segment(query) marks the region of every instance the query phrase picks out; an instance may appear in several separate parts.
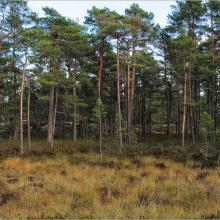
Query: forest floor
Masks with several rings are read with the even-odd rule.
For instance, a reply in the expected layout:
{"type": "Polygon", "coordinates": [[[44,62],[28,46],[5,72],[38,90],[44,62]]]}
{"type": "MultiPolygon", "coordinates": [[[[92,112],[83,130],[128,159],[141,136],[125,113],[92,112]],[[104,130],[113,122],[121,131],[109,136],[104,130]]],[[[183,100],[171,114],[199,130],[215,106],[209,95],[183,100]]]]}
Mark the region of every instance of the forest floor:
{"type": "Polygon", "coordinates": [[[204,159],[196,150],[193,156],[187,156],[179,148],[174,150],[177,156],[173,153],[166,156],[166,152],[172,152],[171,148],[163,150],[158,148],[153,151],[138,153],[132,153],[120,157],[110,152],[106,153],[101,163],[98,153],[91,147],[95,144],[91,141],[71,143],[58,141],[54,149],[45,151],[39,148],[41,142],[33,142],[34,153],[21,157],[17,156],[16,148],[12,142],[6,141],[0,151],[0,218],[118,218],[220,218],[220,168],[214,163],[203,163],[204,159]]]}

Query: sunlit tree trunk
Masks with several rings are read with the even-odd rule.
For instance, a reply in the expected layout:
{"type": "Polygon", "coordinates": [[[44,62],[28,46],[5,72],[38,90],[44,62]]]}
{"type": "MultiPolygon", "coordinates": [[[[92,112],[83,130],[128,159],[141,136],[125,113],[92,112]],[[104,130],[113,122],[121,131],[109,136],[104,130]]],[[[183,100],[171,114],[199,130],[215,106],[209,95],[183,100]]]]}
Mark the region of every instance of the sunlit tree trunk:
{"type": "Polygon", "coordinates": [[[48,147],[52,147],[53,141],[53,116],[54,100],[54,87],[51,87],[50,89],[49,104],[48,122],[48,130],[47,145],[48,147]]]}
{"type": "MultiPolygon", "coordinates": [[[[103,53],[101,50],[100,57],[99,71],[98,76],[98,97],[101,105],[102,102],[101,95],[102,76],[103,62],[103,53]]],[[[99,116],[99,143],[100,155],[100,159],[102,159],[102,110],[100,105],[99,108],[100,106],[99,113],[100,113],[99,116]]]]}
{"type": "Polygon", "coordinates": [[[127,62],[127,128],[128,142],[130,145],[131,141],[131,99],[130,82],[130,62],[129,58],[130,54],[129,53],[130,51],[128,47],[127,62]]]}
{"type": "MultiPolygon", "coordinates": [[[[190,126],[192,138],[194,145],[196,141],[195,142],[195,137],[194,122],[193,108],[194,107],[190,105],[189,109],[190,117],[190,126]]],[[[192,102],[192,85],[191,78],[191,74],[189,71],[188,78],[189,83],[188,81],[189,98],[189,101],[192,102]]]]}
{"type": "Polygon", "coordinates": [[[76,117],[77,119],[76,113],[76,109],[77,111],[76,106],[76,88],[74,84],[73,88],[73,92],[72,90],[73,94],[74,101],[73,110],[73,141],[76,141],[77,139],[77,121],[76,117]]]}
{"type": "Polygon", "coordinates": [[[133,48],[132,55],[133,59],[132,68],[132,76],[131,91],[131,96],[130,107],[131,111],[130,115],[131,119],[131,127],[133,127],[133,119],[134,103],[134,95],[135,85],[135,81],[136,67],[135,69],[136,65],[136,52],[135,43],[133,43],[133,48]]]}
{"type": "Polygon", "coordinates": [[[185,70],[185,66],[184,68],[184,87],[183,91],[184,95],[183,106],[184,104],[183,109],[183,113],[182,128],[182,145],[184,148],[185,144],[185,131],[186,121],[187,105],[187,72],[185,70]]]}
{"type": "Polygon", "coordinates": [[[24,85],[26,74],[27,58],[27,52],[28,52],[26,48],[25,55],[25,60],[23,65],[22,74],[21,86],[20,99],[20,152],[23,156],[24,152],[23,135],[23,103],[24,89],[24,85]]]}
{"type": "Polygon", "coordinates": [[[117,36],[117,71],[116,75],[117,85],[117,112],[118,116],[117,114],[118,120],[118,130],[119,146],[119,151],[121,155],[122,152],[123,141],[122,138],[122,122],[121,105],[120,88],[120,75],[119,64],[120,66],[119,61],[119,40],[117,36]]]}
{"type": "Polygon", "coordinates": [[[55,146],[54,145],[54,140],[56,125],[56,120],[57,110],[58,96],[58,86],[56,87],[55,102],[54,106],[53,121],[53,126],[52,133],[53,131],[52,136],[52,142],[51,147],[55,146]]]}
{"type": "Polygon", "coordinates": [[[30,98],[31,94],[30,87],[30,78],[28,81],[28,91],[27,106],[27,118],[28,134],[28,148],[30,152],[32,148],[31,145],[31,134],[30,119],[30,98]]]}

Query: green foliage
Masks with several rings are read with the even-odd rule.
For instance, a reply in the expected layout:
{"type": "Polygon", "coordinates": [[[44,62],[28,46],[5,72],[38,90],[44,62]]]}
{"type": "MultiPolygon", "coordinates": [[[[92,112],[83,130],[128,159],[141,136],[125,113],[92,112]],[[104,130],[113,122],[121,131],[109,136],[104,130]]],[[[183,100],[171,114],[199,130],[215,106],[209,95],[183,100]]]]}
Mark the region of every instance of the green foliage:
{"type": "Polygon", "coordinates": [[[211,116],[211,115],[206,112],[202,112],[201,115],[200,124],[201,128],[200,126],[201,133],[205,136],[205,140],[206,146],[206,148],[208,144],[212,141],[214,133],[214,121],[211,116]]]}
{"type": "Polygon", "coordinates": [[[201,115],[201,121],[200,122],[202,127],[207,128],[212,128],[212,127],[214,124],[214,122],[211,116],[206,112],[202,112],[201,115]]]}
{"type": "Polygon", "coordinates": [[[100,98],[98,98],[94,107],[93,112],[94,117],[97,121],[97,119],[105,117],[106,113],[104,110],[104,106],[100,98]]]}
{"type": "MultiPolygon", "coordinates": [[[[105,7],[101,9],[94,7],[89,10],[85,19],[84,25],[63,16],[53,8],[45,7],[43,16],[39,17],[29,9],[26,1],[14,1],[2,0],[0,4],[1,17],[0,56],[0,122],[2,135],[18,136],[20,83],[25,51],[28,51],[28,67],[26,71],[27,80],[31,79],[31,121],[33,132],[41,131],[45,136],[48,117],[48,102],[52,101],[49,92],[55,87],[59,97],[57,105],[55,136],[64,137],[72,133],[72,122],[76,121],[77,133],[83,138],[94,132],[94,121],[101,117],[104,130],[103,134],[107,135],[115,132],[118,121],[122,121],[122,127],[123,135],[126,136],[128,121],[128,85],[127,78],[130,71],[130,82],[134,88],[129,87],[133,93],[132,125],[133,133],[139,137],[141,133],[145,134],[155,132],[179,133],[178,139],[180,135],[184,102],[187,109],[186,114],[186,121],[192,121],[195,132],[196,143],[200,142],[199,130],[208,131],[209,137],[219,129],[219,87],[218,83],[219,55],[219,11],[220,4],[215,1],[176,1],[169,16],[168,25],[162,29],[154,23],[154,15],[150,12],[143,10],[136,2],[127,8],[124,14],[120,14],[105,7]],[[119,68],[121,108],[121,112],[117,113],[117,101],[116,72],[119,68]],[[183,101],[185,77],[187,86],[187,100],[183,101]],[[100,94],[97,94],[97,82],[101,74],[100,94]],[[119,66],[116,65],[117,52],[119,52],[119,66]],[[199,112],[206,112],[211,118],[213,122],[207,117],[199,112]],[[101,101],[96,97],[102,97],[101,101]]],[[[26,127],[27,100],[28,88],[25,85],[24,98],[24,123],[26,127]]],[[[57,96],[55,91],[54,106],[57,96]]],[[[190,130],[188,122],[186,130],[190,130]]]]}

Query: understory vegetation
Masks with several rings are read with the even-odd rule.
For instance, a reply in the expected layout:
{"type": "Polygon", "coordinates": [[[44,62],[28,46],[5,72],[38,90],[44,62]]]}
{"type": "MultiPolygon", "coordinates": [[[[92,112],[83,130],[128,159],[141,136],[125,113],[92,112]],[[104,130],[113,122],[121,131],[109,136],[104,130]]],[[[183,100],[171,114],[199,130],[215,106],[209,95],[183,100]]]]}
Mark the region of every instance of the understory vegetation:
{"type": "Polygon", "coordinates": [[[119,156],[115,147],[106,143],[105,154],[101,162],[99,154],[99,144],[92,140],[72,142],[64,141],[56,141],[53,149],[45,150],[42,140],[33,140],[33,153],[21,157],[17,155],[19,151],[14,141],[6,141],[0,148],[1,159],[0,164],[0,218],[125,218],[220,218],[220,169],[217,163],[218,156],[212,148],[208,149],[209,160],[205,162],[204,155],[199,148],[190,149],[177,147],[154,147],[147,144],[133,146],[136,150],[126,147],[124,156],[119,156]]]}

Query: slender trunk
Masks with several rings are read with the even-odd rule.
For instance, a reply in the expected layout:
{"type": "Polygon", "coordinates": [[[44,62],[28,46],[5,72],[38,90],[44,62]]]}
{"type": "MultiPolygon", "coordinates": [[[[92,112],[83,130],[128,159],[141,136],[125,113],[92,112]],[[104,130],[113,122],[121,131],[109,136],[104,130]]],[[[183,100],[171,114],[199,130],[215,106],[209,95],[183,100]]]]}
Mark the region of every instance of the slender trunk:
{"type": "Polygon", "coordinates": [[[120,66],[119,61],[119,40],[117,36],[117,76],[116,74],[117,82],[117,105],[118,121],[118,128],[119,148],[119,152],[121,155],[122,151],[123,142],[122,137],[122,120],[121,107],[120,90],[120,75],[119,64],[120,66]]]}
{"type": "Polygon", "coordinates": [[[150,93],[149,100],[149,133],[152,134],[152,98],[150,93]]]}
{"type": "Polygon", "coordinates": [[[28,80],[28,91],[27,106],[27,116],[28,132],[28,148],[30,153],[32,147],[31,146],[31,134],[30,119],[30,94],[31,96],[30,91],[30,80],[28,80]]]}
{"type": "MultiPolygon", "coordinates": [[[[60,102],[59,107],[61,109],[63,109],[64,115],[60,114],[58,116],[58,122],[59,134],[59,138],[64,137],[65,137],[65,122],[67,121],[71,121],[72,119],[70,110],[70,106],[68,105],[62,105],[60,102]]],[[[65,87],[65,96],[67,99],[68,95],[68,91],[65,87]]],[[[71,77],[70,74],[69,77],[71,77]]]]}
{"type": "Polygon", "coordinates": [[[21,84],[20,101],[20,152],[23,156],[24,152],[23,137],[23,101],[24,89],[24,85],[26,74],[27,58],[27,52],[28,52],[26,48],[25,55],[25,61],[23,65],[22,76],[21,84]]]}
{"type": "MultiPolygon", "coordinates": [[[[13,90],[12,99],[15,105],[17,97],[17,85],[16,87],[17,81],[17,73],[15,73],[16,65],[16,50],[14,46],[12,49],[12,61],[11,70],[13,73],[13,90]]],[[[18,118],[17,114],[17,110],[15,109],[13,109],[14,119],[12,121],[12,127],[14,139],[17,140],[19,137],[19,121],[16,119],[18,118]]],[[[16,44],[16,36],[14,30],[12,30],[13,34],[13,42],[15,46],[16,44]]]]}
{"type": "MultiPolygon", "coordinates": [[[[99,67],[98,80],[98,95],[100,103],[102,103],[101,94],[102,77],[103,59],[103,52],[101,52],[100,55],[100,63],[99,67]]],[[[100,158],[102,161],[102,110],[100,105],[99,108],[100,106],[99,113],[100,113],[99,118],[99,146],[100,154],[100,158]]]]}
{"type": "Polygon", "coordinates": [[[54,107],[53,120],[53,124],[52,133],[53,131],[52,136],[52,142],[51,147],[55,146],[54,145],[54,138],[55,134],[56,122],[57,109],[58,95],[58,86],[56,87],[55,102],[54,107]]]}
{"type": "MultiPolygon", "coordinates": [[[[88,118],[86,118],[85,123],[85,138],[87,141],[88,135],[88,118]]],[[[87,110],[86,111],[86,115],[88,115],[87,110]]]]}
{"type": "Polygon", "coordinates": [[[99,145],[100,155],[100,159],[102,159],[102,125],[101,114],[99,117],[99,145]]]}
{"type": "Polygon", "coordinates": [[[170,126],[171,112],[171,99],[170,90],[168,87],[167,92],[167,128],[166,133],[169,143],[170,141],[170,126]]]}
{"type": "Polygon", "coordinates": [[[205,131],[205,138],[206,148],[203,153],[206,161],[208,157],[208,129],[206,126],[205,131]]]}
{"type": "Polygon", "coordinates": [[[130,93],[131,95],[130,86],[130,68],[129,53],[129,49],[128,47],[127,63],[127,130],[128,142],[130,145],[131,141],[131,100],[130,93]]]}
{"type": "Polygon", "coordinates": [[[99,66],[98,79],[98,95],[101,100],[101,95],[102,91],[101,93],[102,83],[102,76],[103,62],[103,52],[101,52],[100,55],[100,62],[99,66]]]}
{"type": "Polygon", "coordinates": [[[146,97],[147,96],[143,95],[142,100],[142,121],[141,119],[142,127],[142,137],[145,137],[146,133],[146,97]]]}
{"type": "MultiPolygon", "coordinates": [[[[139,76],[137,82],[138,88],[137,86],[138,90],[138,102],[140,107],[139,108],[139,112],[142,112],[142,105],[143,107],[142,102],[141,91],[140,84],[139,76]]],[[[141,137],[142,131],[141,131],[142,129],[142,116],[143,115],[139,114],[136,116],[137,118],[139,130],[139,134],[141,137]]]]}
{"type": "Polygon", "coordinates": [[[177,91],[177,114],[176,112],[177,116],[177,120],[176,118],[177,122],[176,121],[177,125],[177,129],[176,127],[178,140],[180,139],[180,132],[181,134],[180,129],[180,102],[179,91],[177,91]]]}
{"type": "Polygon", "coordinates": [[[164,60],[164,72],[165,76],[166,92],[165,98],[166,100],[166,122],[167,124],[166,133],[169,143],[170,141],[170,126],[171,110],[171,86],[169,82],[169,80],[167,74],[168,74],[167,71],[167,60],[165,55],[164,60]]]}
{"type": "Polygon", "coordinates": [[[209,129],[205,128],[205,139],[206,147],[208,147],[208,131],[207,130],[209,129]]]}
{"type": "Polygon", "coordinates": [[[68,65],[67,66],[70,77],[72,77],[72,78],[74,81],[74,83],[72,87],[72,93],[74,101],[73,106],[72,115],[73,113],[72,120],[72,135],[73,141],[76,141],[77,139],[77,122],[76,109],[77,111],[76,106],[76,92],[75,79],[76,81],[74,73],[71,69],[72,64],[71,63],[68,65]]]}
{"type": "Polygon", "coordinates": [[[217,124],[216,126],[217,116],[217,104],[218,100],[217,95],[217,69],[215,69],[215,59],[216,61],[215,52],[214,32],[213,23],[213,15],[211,12],[211,28],[212,32],[211,35],[212,43],[211,41],[212,47],[212,63],[214,67],[213,80],[212,79],[213,89],[213,95],[212,93],[213,99],[213,112],[212,117],[214,121],[214,130],[213,141],[215,145],[216,139],[216,132],[217,124]]]}
{"type": "Polygon", "coordinates": [[[104,121],[104,132],[106,135],[107,131],[107,118],[105,116],[104,121]]]}
{"type": "Polygon", "coordinates": [[[76,141],[77,139],[77,127],[76,112],[76,102],[75,104],[76,100],[75,101],[76,97],[76,89],[74,85],[73,87],[73,96],[74,100],[73,111],[73,141],[76,141]]]}
{"type": "MultiPolygon", "coordinates": [[[[199,141],[199,113],[200,109],[199,111],[200,106],[196,105],[194,109],[194,123],[195,139],[196,143],[200,142],[199,141]]],[[[199,83],[198,79],[195,78],[194,83],[194,99],[196,103],[199,103],[200,100],[199,99],[200,90],[199,83]]]]}
{"type": "Polygon", "coordinates": [[[50,90],[50,97],[49,106],[48,121],[48,130],[47,145],[48,147],[52,147],[53,141],[53,116],[54,100],[54,87],[51,87],[50,90]]]}
{"type": "MultiPolygon", "coordinates": [[[[193,143],[193,144],[197,143],[195,141],[195,135],[194,124],[193,109],[192,104],[189,109],[190,117],[190,126],[191,132],[193,143]]],[[[188,82],[189,94],[189,101],[192,102],[192,84],[191,80],[191,76],[190,72],[188,78],[189,84],[188,82]]]]}
{"type": "Polygon", "coordinates": [[[187,102],[187,73],[184,69],[184,95],[183,106],[184,104],[183,109],[183,113],[182,128],[182,147],[186,146],[185,145],[185,130],[186,120],[187,104],[186,106],[187,102]]]}
{"type": "MultiPolygon", "coordinates": [[[[12,121],[13,135],[15,140],[18,140],[19,136],[19,121],[16,119],[18,118],[17,114],[17,110],[15,109],[13,109],[14,117],[14,121],[12,121]]],[[[13,81],[14,86],[13,91],[13,100],[14,104],[16,103],[17,95],[17,87],[15,86],[17,83],[17,73],[14,73],[13,78],[14,83],[13,81]]],[[[12,71],[14,72],[16,67],[15,66],[15,62],[16,58],[15,54],[15,50],[13,47],[13,52],[11,53],[13,53],[12,57],[13,55],[12,69],[13,67],[12,71]]]]}
{"type": "Polygon", "coordinates": [[[130,108],[131,126],[131,130],[133,127],[133,119],[134,103],[134,97],[135,81],[135,74],[136,68],[135,70],[136,64],[136,54],[135,43],[133,43],[133,49],[132,54],[133,58],[132,69],[132,76],[131,91],[131,95],[130,108]]]}

